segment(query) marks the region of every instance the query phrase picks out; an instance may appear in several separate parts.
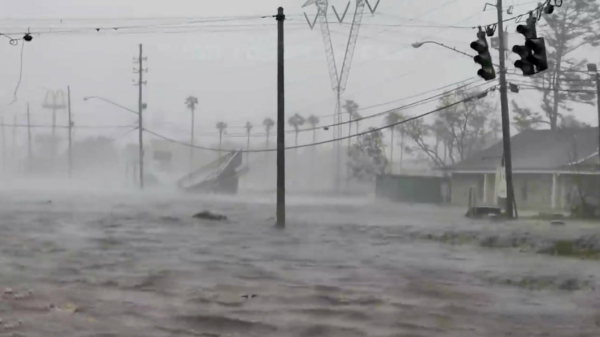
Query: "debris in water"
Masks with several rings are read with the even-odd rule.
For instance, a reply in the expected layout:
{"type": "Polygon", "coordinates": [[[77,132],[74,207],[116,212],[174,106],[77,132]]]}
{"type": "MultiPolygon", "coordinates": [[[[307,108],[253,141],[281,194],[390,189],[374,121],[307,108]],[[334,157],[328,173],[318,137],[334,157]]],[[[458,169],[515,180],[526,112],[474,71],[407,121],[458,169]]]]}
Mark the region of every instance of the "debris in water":
{"type": "Polygon", "coordinates": [[[193,216],[193,218],[200,219],[215,221],[226,221],[227,217],[223,215],[215,214],[208,211],[204,211],[193,216]]]}
{"type": "Polygon", "coordinates": [[[250,299],[257,297],[259,295],[253,294],[248,294],[240,296],[243,298],[250,299]]]}
{"type": "Polygon", "coordinates": [[[553,221],[552,220],[551,225],[556,226],[563,226],[567,224],[563,221],[560,221],[556,220],[558,221],[553,221]]]}

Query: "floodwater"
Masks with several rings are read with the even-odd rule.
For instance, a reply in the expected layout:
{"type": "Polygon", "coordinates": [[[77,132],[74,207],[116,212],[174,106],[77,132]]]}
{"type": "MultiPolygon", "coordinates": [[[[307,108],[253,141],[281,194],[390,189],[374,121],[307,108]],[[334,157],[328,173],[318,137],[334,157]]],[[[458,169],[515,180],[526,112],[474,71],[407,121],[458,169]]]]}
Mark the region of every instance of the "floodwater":
{"type": "Polygon", "coordinates": [[[476,336],[600,336],[600,298],[597,284],[600,274],[599,261],[557,257],[512,249],[493,249],[472,245],[452,245],[418,238],[413,234],[461,228],[477,231],[514,231],[519,225],[466,220],[460,210],[420,206],[375,203],[364,199],[289,198],[288,228],[284,231],[273,229],[274,198],[247,195],[235,198],[188,197],[164,195],[15,192],[0,197],[0,320],[0,336],[84,336],[88,337],[147,336],[279,336],[336,337],[373,336],[389,337],[476,336]],[[206,210],[226,215],[227,222],[211,222],[191,218],[194,214],[206,210]],[[524,280],[548,280],[538,289],[520,286],[524,280]]]}

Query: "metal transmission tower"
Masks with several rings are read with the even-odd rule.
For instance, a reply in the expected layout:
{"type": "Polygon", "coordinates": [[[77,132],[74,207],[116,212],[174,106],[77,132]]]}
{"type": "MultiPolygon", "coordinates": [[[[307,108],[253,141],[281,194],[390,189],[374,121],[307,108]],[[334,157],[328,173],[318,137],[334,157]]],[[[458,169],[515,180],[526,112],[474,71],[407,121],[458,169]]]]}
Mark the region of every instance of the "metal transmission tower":
{"type": "MultiPolygon", "coordinates": [[[[343,120],[341,101],[341,95],[345,91],[351,68],[352,61],[358,40],[359,33],[365,7],[366,4],[373,15],[377,9],[381,0],[378,0],[373,8],[367,0],[356,0],[356,7],[343,62],[342,67],[340,72],[338,72],[329,26],[328,17],[329,0],[308,0],[303,6],[303,8],[311,5],[316,5],[318,10],[315,20],[311,22],[305,13],[305,17],[311,29],[313,29],[318,19],[325,48],[332,89],[336,94],[337,102],[334,120],[334,124],[340,124],[343,120]]],[[[334,143],[336,155],[335,186],[336,190],[339,190],[341,183],[341,146],[339,142],[334,143]]],[[[350,3],[349,2],[341,18],[333,5],[332,7],[339,22],[342,23],[347,13],[350,3]]],[[[342,125],[337,125],[334,129],[334,138],[341,138],[343,129],[342,125]]]]}
{"type": "Polygon", "coordinates": [[[56,134],[56,114],[57,110],[63,110],[67,108],[65,96],[64,91],[60,90],[48,90],[42,106],[45,110],[46,109],[52,110],[52,130],[51,151],[53,170],[54,168],[54,161],[56,156],[58,141],[56,134]]]}

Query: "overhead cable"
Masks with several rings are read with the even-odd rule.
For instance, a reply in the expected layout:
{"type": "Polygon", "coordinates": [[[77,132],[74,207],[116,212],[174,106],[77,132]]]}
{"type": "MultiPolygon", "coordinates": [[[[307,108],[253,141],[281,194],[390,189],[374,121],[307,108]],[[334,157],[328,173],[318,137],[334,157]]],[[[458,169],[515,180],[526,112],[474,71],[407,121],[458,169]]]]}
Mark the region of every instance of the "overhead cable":
{"type": "MultiPolygon", "coordinates": [[[[367,131],[326,141],[317,142],[309,144],[286,147],[285,150],[291,150],[310,147],[318,146],[341,141],[365,135],[398,126],[427,116],[466,102],[471,101],[480,97],[481,93],[480,94],[471,96],[461,100],[413,117],[407,118],[401,121],[378,128],[371,128],[367,131]]],[[[229,152],[252,153],[257,153],[274,152],[278,149],[250,150],[218,149],[193,145],[188,143],[175,140],[145,128],[143,131],[162,139],[170,142],[197,149],[215,152],[229,152]]],[[[497,89],[495,85],[494,87],[487,89],[484,93],[497,89]]]]}

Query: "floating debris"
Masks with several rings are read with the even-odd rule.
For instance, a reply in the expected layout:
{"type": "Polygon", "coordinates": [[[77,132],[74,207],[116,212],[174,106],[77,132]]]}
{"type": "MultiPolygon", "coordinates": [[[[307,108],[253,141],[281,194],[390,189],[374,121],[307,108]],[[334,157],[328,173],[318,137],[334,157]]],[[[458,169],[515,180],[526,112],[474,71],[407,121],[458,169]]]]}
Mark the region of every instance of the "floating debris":
{"type": "Polygon", "coordinates": [[[204,211],[193,216],[193,218],[214,221],[226,221],[227,217],[223,215],[215,214],[208,211],[204,211]]]}

